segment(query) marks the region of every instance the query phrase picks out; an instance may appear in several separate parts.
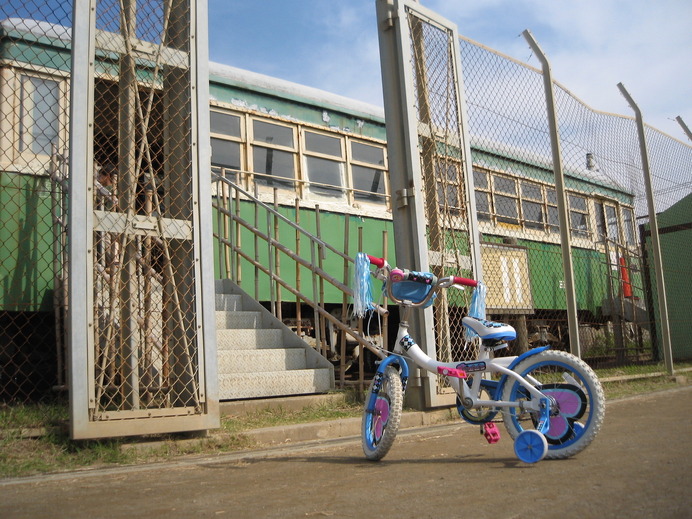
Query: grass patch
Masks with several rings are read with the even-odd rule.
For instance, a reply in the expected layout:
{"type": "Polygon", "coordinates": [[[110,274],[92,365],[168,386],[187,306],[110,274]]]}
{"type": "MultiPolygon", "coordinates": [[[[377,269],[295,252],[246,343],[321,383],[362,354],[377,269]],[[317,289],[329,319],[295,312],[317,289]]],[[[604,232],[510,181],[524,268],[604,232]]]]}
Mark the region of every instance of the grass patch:
{"type": "Polygon", "coordinates": [[[607,382],[602,383],[606,396],[607,401],[620,398],[672,389],[690,384],[690,378],[683,382],[675,380],[667,376],[607,382]]]}
{"type": "Polygon", "coordinates": [[[222,429],[229,433],[239,433],[247,430],[284,425],[290,425],[320,421],[334,420],[361,416],[362,410],[362,404],[354,401],[339,401],[335,403],[308,406],[300,410],[294,411],[287,410],[281,407],[263,409],[250,413],[239,415],[230,415],[222,417],[222,429]]]}

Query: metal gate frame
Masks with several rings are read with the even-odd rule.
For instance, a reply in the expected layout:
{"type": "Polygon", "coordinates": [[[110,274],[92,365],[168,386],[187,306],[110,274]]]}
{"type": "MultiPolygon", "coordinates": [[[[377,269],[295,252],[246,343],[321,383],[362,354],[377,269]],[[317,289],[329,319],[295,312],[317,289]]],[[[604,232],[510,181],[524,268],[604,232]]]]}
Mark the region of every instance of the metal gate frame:
{"type": "MultiPolygon", "coordinates": [[[[68,338],[71,438],[79,439],[203,430],[219,427],[219,414],[215,326],[215,292],[213,274],[213,239],[211,203],[200,203],[211,199],[209,131],[209,97],[207,31],[207,5],[205,0],[174,0],[166,5],[170,9],[189,10],[189,84],[191,156],[192,200],[188,201],[193,206],[191,221],[180,220],[193,236],[192,255],[188,260],[193,263],[194,316],[192,320],[197,347],[192,358],[195,387],[195,405],[142,408],[136,403],[132,409],[95,413],[96,358],[93,288],[93,254],[95,225],[100,225],[92,194],[93,180],[95,76],[95,51],[100,32],[96,28],[96,0],[74,0],[72,70],[70,101],[70,146],[69,275],[68,338]]],[[[138,377],[137,369],[132,369],[134,380],[138,377]]],[[[139,232],[147,232],[143,221],[139,232]]],[[[178,52],[168,46],[165,51],[178,52]]]]}
{"type": "MultiPolygon", "coordinates": [[[[460,268],[470,269],[477,279],[482,279],[482,270],[473,181],[471,157],[460,61],[457,25],[425,8],[413,0],[377,0],[377,13],[389,161],[395,239],[397,260],[402,266],[428,272],[432,266],[441,266],[448,262],[447,256],[455,256],[460,268]],[[426,228],[434,224],[427,215],[436,203],[436,185],[423,185],[423,158],[418,145],[422,136],[418,130],[419,122],[415,107],[417,100],[425,98],[421,103],[427,103],[429,92],[425,88],[415,84],[414,73],[425,74],[425,70],[414,71],[411,64],[414,46],[418,46],[415,52],[424,52],[424,42],[414,40],[408,26],[408,16],[414,16],[422,22],[446,32],[448,40],[448,49],[452,70],[448,85],[453,85],[454,121],[458,133],[449,136],[455,146],[461,151],[465,193],[466,223],[469,236],[470,259],[446,250],[430,251],[427,242],[426,228]]],[[[423,390],[426,407],[454,404],[455,394],[441,389],[439,378],[417,369],[412,371],[410,387],[420,386],[423,390]]],[[[435,323],[432,308],[427,308],[413,317],[413,325],[419,345],[431,358],[437,358],[435,323]]],[[[445,330],[438,329],[438,341],[449,342],[449,325],[446,304],[439,304],[441,310],[438,322],[445,330]]],[[[427,62],[420,66],[425,69],[427,62]]]]}

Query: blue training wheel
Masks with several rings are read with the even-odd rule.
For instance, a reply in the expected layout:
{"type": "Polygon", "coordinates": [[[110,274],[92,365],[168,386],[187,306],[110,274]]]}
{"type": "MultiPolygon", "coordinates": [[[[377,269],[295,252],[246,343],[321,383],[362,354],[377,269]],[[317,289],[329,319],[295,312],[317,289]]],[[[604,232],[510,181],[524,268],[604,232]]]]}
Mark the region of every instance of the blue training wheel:
{"type": "Polygon", "coordinates": [[[520,460],[526,463],[535,463],[544,458],[548,450],[548,444],[544,435],[535,430],[523,430],[516,438],[514,444],[514,449],[515,453],[520,460]]]}

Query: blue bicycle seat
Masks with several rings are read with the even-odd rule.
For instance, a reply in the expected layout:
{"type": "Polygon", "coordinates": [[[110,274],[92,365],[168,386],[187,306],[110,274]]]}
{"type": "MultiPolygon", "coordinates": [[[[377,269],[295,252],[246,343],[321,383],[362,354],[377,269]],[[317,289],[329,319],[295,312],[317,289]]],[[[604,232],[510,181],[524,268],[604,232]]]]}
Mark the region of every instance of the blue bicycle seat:
{"type": "Polygon", "coordinates": [[[471,329],[484,340],[489,340],[508,341],[516,339],[516,330],[510,325],[469,316],[465,316],[462,320],[463,325],[471,329]]]}

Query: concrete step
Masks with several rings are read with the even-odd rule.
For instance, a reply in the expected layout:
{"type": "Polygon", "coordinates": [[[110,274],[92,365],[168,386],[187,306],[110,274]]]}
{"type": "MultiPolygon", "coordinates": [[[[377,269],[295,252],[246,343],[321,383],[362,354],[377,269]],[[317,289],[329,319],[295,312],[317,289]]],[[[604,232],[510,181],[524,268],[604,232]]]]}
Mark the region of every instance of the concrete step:
{"type": "Polygon", "coordinates": [[[291,395],[296,394],[319,393],[329,391],[332,385],[332,374],[330,369],[326,368],[308,369],[281,371],[257,371],[252,373],[219,374],[219,396],[221,400],[227,400],[291,395]]]}
{"type": "Polygon", "coordinates": [[[242,350],[255,349],[276,348],[284,346],[282,339],[282,331],[278,329],[243,329],[217,330],[217,350],[220,352],[226,350],[242,350]]]}
{"type": "Polygon", "coordinates": [[[219,330],[223,329],[256,328],[260,328],[262,325],[262,320],[260,312],[252,311],[216,311],[216,329],[219,330]]]}
{"type": "Polygon", "coordinates": [[[217,293],[215,296],[215,309],[218,311],[232,311],[243,310],[242,299],[242,295],[233,294],[217,293]]]}
{"type": "Polygon", "coordinates": [[[254,373],[259,369],[266,371],[298,370],[307,368],[306,352],[303,349],[295,348],[289,349],[235,350],[227,350],[218,352],[218,373],[223,374],[246,373],[254,373]]]}

